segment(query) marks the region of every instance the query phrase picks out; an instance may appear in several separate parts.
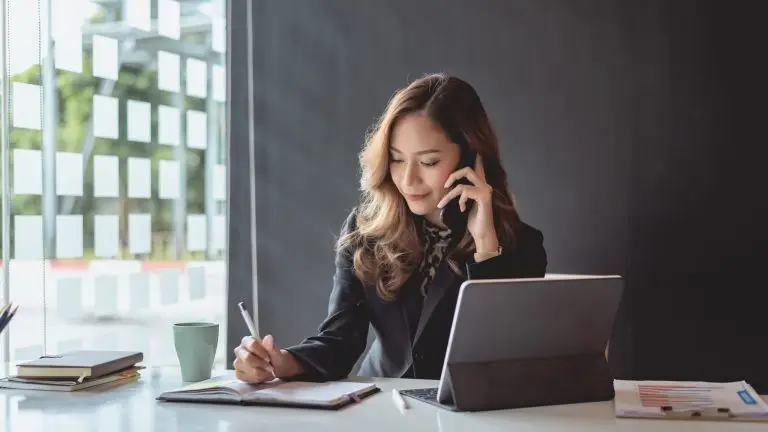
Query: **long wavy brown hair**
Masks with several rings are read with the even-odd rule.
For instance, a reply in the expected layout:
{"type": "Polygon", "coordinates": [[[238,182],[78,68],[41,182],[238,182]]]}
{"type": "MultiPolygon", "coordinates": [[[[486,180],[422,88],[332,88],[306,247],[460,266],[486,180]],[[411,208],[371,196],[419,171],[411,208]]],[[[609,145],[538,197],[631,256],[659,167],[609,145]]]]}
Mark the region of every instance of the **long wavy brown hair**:
{"type": "MultiPolygon", "coordinates": [[[[401,118],[414,113],[424,113],[443,130],[448,138],[462,133],[464,145],[469,145],[469,150],[482,156],[487,183],[493,188],[493,209],[495,226],[500,244],[507,250],[515,246],[515,233],[519,220],[513,199],[508,189],[506,173],[500,161],[497,137],[479,97],[472,86],[459,78],[442,74],[431,74],[422,77],[395,93],[385,110],[368,134],[359,158],[362,172],[360,185],[362,194],[356,217],[356,229],[339,238],[336,245],[337,251],[352,252],[355,273],[362,282],[376,287],[378,295],[385,300],[393,300],[401,287],[420,263],[424,252],[413,215],[390,176],[389,148],[393,128],[401,118]]],[[[475,251],[474,241],[468,231],[447,256],[448,263],[457,274],[463,274],[462,265],[475,251]]]]}

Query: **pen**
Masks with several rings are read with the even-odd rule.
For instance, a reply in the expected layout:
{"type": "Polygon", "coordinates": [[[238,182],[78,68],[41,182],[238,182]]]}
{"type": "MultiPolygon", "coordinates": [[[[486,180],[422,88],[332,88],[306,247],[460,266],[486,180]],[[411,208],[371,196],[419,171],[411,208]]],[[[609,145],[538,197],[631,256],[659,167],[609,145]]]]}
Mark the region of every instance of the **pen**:
{"type": "Polygon", "coordinates": [[[256,330],[255,325],[248,311],[244,308],[243,302],[239,302],[238,305],[242,316],[251,334],[251,336],[257,339],[260,339],[256,330]]]}
{"type": "Polygon", "coordinates": [[[405,410],[409,408],[407,404],[397,389],[393,389],[392,391],[393,399],[394,402],[402,414],[405,414],[405,410]]]}
{"type": "Polygon", "coordinates": [[[17,304],[10,303],[2,308],[2,312],[0,312],[0,334],[7,327],[14,316],[19,307],[17,304]]]}
{"type": "MultiPolygon", "coordinates": [[[[259,336],[252,318],[250,314],[244,306],[243,302],[239,302],[238,305],[242,316],[253,338],[260,340],[259,336]]],[[[269,369],[272,374],[276,377],[273,366],[268,358],[267,360],[269,369]]]]}

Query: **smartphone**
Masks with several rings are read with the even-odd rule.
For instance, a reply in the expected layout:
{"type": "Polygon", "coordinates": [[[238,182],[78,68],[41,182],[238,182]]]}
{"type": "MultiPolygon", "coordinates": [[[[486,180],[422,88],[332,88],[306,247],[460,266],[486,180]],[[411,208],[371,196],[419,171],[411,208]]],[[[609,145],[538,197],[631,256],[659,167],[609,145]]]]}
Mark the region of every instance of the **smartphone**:
{"type": "MultiPolygon", "coordinates": [[[[464,236],[467,226],[469,213],[474,203],[473,199],[467,200],[465,212],[462,212],[459,206],[459,202],[460,196],[457,196],[446,204],[441,210],[440,215],[442,223],[452,231],[452,238],[459,239],[464,236]]],[[[466,167],[474,168],[476,155],[475,153],[468,150],[463,150],[459,163],[456,170],[466,167]]],[[[455,187],[461,184],[469,185],[473,184],[465,178],[461,178],[452,184],[455,187]]],[[[462,146],[462,148],[468,149],[468,146],[462,146]]]]}

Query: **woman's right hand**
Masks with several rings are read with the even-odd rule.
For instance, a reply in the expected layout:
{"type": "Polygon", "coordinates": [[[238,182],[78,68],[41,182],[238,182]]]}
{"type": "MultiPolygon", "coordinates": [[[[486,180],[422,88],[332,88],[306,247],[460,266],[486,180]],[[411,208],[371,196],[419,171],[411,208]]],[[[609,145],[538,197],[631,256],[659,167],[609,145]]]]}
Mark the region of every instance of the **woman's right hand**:
{"type": "Polygon", "coordinates": [[[274,343],[274,337],[268,335],[262,340],[249,336],[243,338],[240,345],[234,350],[235,358],[233,364],[237,378],[242,381],[252,383],[259,383],[278,378],[286,378],[300,374],[302,370],[300,365],[290,352],[278,349],[274,343]]]}

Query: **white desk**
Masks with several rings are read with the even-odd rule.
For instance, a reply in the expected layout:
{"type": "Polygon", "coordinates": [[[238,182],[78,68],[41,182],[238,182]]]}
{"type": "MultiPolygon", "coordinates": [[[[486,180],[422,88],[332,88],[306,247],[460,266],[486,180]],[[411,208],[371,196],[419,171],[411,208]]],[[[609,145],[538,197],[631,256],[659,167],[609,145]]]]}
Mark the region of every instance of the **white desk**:
{"type": "Polygon", "coordinates": [[[70,393],[62,393],[0,389],[0,430],[30,432],[53,431],[167,432],[186,431],[226,432],[245,431],[335,431],[339,432],[414,431],[584,431],[720,431],[727,427],[728,431],[766,431],[766,424],[649,420],[615,419],[610,402],[471,413],[454,413],[409,399],[410,408],[403,416],[392,402],[391,389],[435,386],[435,381],[384,379],[375,380],[384,391],[339,411],[332,411],[159,402],[154,398],[163,391],[177,387],[181,384],[178,370],[174,368],[145,369],[140,381],[107,388],[103,390],[86,390],[70,393]]]}

